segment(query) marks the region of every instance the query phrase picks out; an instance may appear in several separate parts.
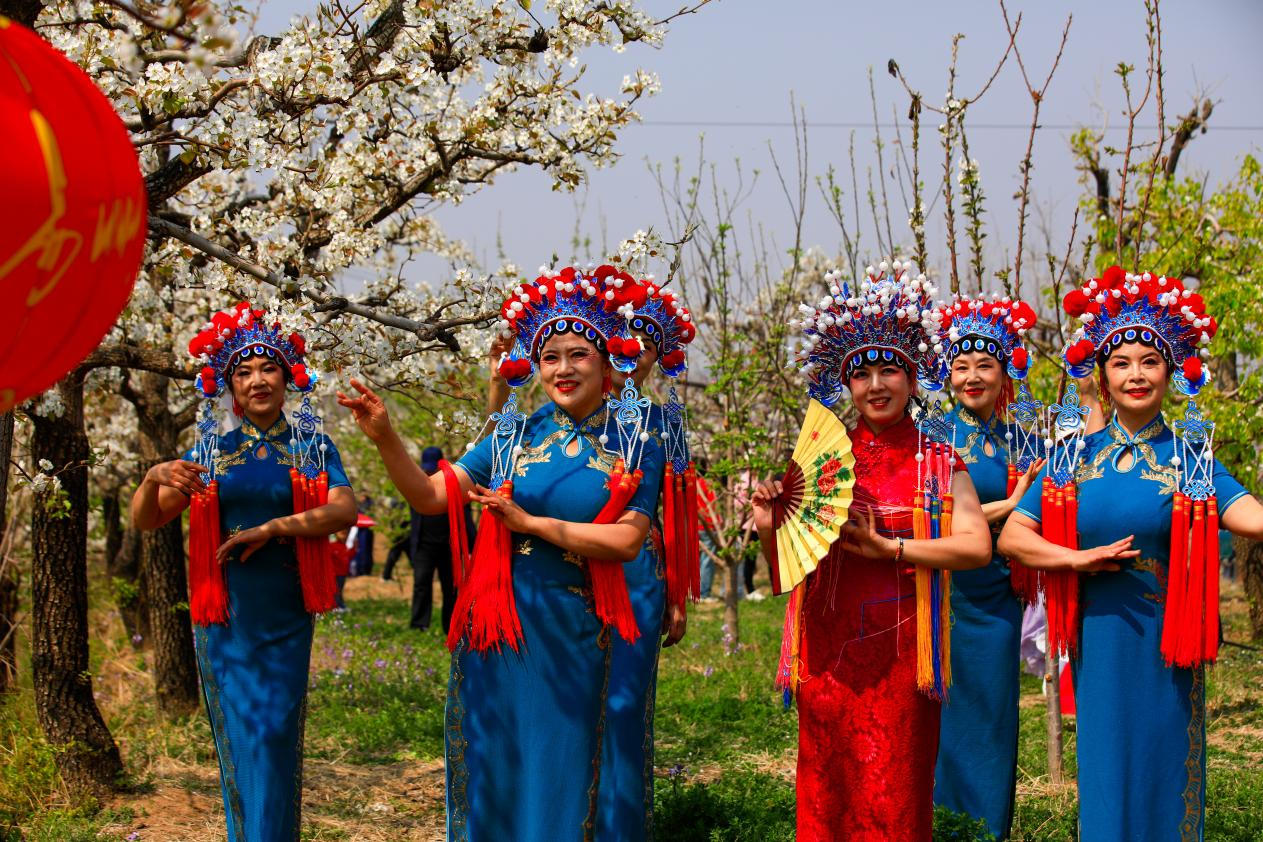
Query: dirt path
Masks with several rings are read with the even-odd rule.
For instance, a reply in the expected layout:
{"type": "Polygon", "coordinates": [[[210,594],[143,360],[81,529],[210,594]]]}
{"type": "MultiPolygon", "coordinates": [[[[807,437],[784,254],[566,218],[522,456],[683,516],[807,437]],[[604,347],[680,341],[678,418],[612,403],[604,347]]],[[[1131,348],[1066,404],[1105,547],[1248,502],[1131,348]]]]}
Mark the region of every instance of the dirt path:
{"type": "MultiPolygon", "coordinates": [[[[358,842],[425,842],[444,839],[443,788],[443,766],[441,760],[373,766],[356,766],[309,759],[305,765],[304,811],[304,839],[358,842]]],[[[132,811],[132,820],[102,828],[128,839],[162,842],[222,842],[224,835],[223,813],[216,768],[163,761],[155,768],[155,791],[142,796],[121,798],[112,805],[115,809],[132,811]]]]}

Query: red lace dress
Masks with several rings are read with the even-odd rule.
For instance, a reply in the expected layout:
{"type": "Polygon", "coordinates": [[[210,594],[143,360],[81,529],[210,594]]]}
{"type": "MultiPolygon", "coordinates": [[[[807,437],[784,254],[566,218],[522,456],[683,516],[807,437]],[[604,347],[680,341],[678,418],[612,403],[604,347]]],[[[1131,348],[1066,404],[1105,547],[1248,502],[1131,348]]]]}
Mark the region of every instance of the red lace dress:
{"type": "MultiPolygon", "coordinates": [[[[916,640],[915,589],[910,567],[848,555],[840,549],[840,542],[807,581],[803,607],[802,646],[807,673],[798,691],[800,732],[797,777],[797,840],[849,840],[853,842],[931,839],[934,773],[939,736],[939,704],[916,689],[916,640]]],[[[916,481],[917,430],[908,417],[875,436],[862,420],[851,434],[856,474],[855,505],[874,504],[882,534],[911,536],[911,509],[916,481]]]]}

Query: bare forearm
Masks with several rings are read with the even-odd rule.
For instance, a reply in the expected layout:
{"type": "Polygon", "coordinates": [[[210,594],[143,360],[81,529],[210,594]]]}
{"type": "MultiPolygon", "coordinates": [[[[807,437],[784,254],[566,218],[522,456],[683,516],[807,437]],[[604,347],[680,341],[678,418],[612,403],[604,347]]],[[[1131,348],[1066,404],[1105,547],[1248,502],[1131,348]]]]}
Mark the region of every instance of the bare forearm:
{"type": "Polygon", "coordinates": [[[637,557],[648,533],[647,523],[644,527],[631,523],[617,523],[605,524],[579,523],[544,517],[532,517],[525,531],[563,549],[585,557],[601,558],[627,562],[637,557]]]}
{"type": "Polygon", "coordinates": [[[270,529],[273,533],[273,537],[324,537],[354,525],[357,519],[357,514],[354,505],[331,503],[299,513],[270,520],[270,529]]]}
{"type": "Polygon", "coordinates": [[[1255,541],[1263,541],[1263,506],[1253,495],[1246,495],[1235,501],[1221,516],[1221,525],[1234,534],[1255,541]]]}
{"type": "Polygon", "coordinates": [[[130,511],[132,523],[138,530],[145,531],[157,529],[174,519],[188,506],[187,497],[172,488],[165,491],[160,484],[146,477],[137,489],[132,499],[130,511]]]}
{"type": "Polygon", "coordinates": [[[411,507],[422,514],[431,515],[446,512],[447,497],[441,474],[429,476],[415,463],[397,434],[392,430],[375,444],[391,481],[411,507]]]}
{"type": "Polygon", "coordinates": [[[970,531],[935,539],[905,539],[903,559],[911,563],[930,568],[948,570],[967,570],[984,566],[991,560],[991,542],[988,534],[970,531]]]}
{"type": "Polygon", "coordinates": [[[489,382],[487,413],[489,415],[500,410],[510,394],[510,388],[506,380],[497,374],[493,373],[490,377],[489,382]]]}
{"type": "Polygon", "coordinates": [[[1009,516],[1016,507],[1019,498],[1015,496],[991,502],[981,504],[983,514],[988,524],[1000,524],[1009,516]]]}
{"type": "Polygon", "coordinates": [[[1000,534],[997,549],[1005,556],[1032,568],[1053,570],[1073,568],[1072,559],[1074,552],[1068,548],[1054,544],[1044,539],[1039,532],[1027,525],[1010,519],[1000,534]]]}

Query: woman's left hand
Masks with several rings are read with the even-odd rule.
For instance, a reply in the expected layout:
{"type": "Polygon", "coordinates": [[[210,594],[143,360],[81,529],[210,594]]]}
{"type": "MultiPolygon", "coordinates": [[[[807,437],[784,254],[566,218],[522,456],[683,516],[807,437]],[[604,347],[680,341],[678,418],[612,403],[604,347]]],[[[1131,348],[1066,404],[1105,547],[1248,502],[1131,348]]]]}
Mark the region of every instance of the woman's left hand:
{"type": "Polygon", "coordinates": [[[850,519],[842,526],[840,536],[844,542],[844,548],[850,552],[872,560],[887,561],[893,559],[897,548],[897,540],[879,534],[876,527],[875,513],[870,507],[861,511],[853,509],[853,514],[858,515],[858,519],[850,519]]]}
{"type": "Polygon", "coordinates": [[[216,553],[217,560],[221,565],[225,563],[237,547],[243,547],[239,561],[244,562],[274,536],[270,522],[258,526],[242,530],[234,534],[221,544],[216,553]]]}
{"type": "Polygon", "coordinates": [[[664,614],[662,631],[664,636],[662,644],[664,648],[677,644],[684,637],[687,627],[687,615],[683,609],[674,605],[668,605],[664,614]]]}
{"type": "Polygon", "coordinates": [[[511,532],[530,533],[530,527],[533,517],[512,500],[504,497],[481,486],[477,486],[469,492],[469,500],[483,505],[487,511],[502,521],[511,532]]]}

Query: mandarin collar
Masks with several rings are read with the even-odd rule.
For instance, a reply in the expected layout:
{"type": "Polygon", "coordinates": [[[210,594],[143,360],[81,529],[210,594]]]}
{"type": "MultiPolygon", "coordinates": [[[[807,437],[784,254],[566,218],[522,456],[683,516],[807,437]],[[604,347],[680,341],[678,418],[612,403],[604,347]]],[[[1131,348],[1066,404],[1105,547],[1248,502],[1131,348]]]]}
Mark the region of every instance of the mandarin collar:
{"type": "Polygon", "coordinates": [[[958,404],[955,408],[957,416],[962,422],[970,426],[982,429],[989,435],[994,435],[1002,425],[998,412],[993,411],[992,415],[985,421],[970,409],[962,404],[958,404]]]}
{"type": "Polygon", "coordinates": [[[1160,411],[1155,417],[1133,436],[1126,429],[1118,420],[1117,412],[1112,418],[1109,427],[1111,437],[1117,442],[1127,447],[1153,439],[1166,429],[1165,420],[1160,411]]]}
{"type": "Polygon", "coordinates": [[[263,441],[288,440],[289,425],[283,412],[271,426],[264,432],[248,418],[243,418],[241,432],[246,438],[256,441],[263,441]]]}
{"type": "Polygon", "coordinates": [[[854,443],[867,443],[871,444],[892,442],[907,436],[908,432],[915,427],[914,422],[910,414],[906,413],[901,419],[878,433],[874,433],[861,415],[852,436],[854,443]]]}

